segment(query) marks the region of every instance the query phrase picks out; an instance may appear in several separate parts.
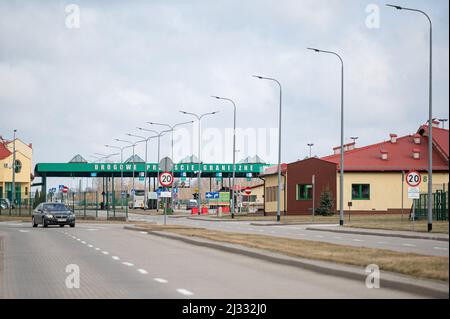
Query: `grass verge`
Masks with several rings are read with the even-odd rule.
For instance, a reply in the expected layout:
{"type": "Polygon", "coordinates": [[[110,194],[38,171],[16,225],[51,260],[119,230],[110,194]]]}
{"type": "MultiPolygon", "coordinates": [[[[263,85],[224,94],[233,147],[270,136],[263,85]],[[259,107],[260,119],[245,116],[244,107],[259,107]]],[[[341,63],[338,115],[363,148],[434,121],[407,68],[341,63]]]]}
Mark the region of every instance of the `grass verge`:
{"type": "Polygon", "coordinates": [[[420,278],[448,281],[449,269],[449,257],[429,256],[410,253],[405,253],[388,250],[340,245],[329,243],[260,235],[225,232],[212,230],[171,225],[167,226],[159,225],[147,225],[139,226],[151,231],[165,231],[191,237],[203,238],[220,242],[243,245],[247,247],[261,249],[291,256],[357,266],[365,267],[370,264],[377,264],[381,270],[393,272],[420,278]]]}

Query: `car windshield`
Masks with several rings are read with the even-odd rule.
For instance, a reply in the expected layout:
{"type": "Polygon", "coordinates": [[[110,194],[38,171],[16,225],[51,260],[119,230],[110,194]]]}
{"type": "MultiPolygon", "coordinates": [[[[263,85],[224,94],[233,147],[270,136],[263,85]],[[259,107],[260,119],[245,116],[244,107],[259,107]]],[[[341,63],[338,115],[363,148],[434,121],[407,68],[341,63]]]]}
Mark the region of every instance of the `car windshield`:
{"type": "Polygon", "coordinates": [[[69,209],[63,204],[45,204],[43,208],[44,210],[49,211],[66,211],[69,209]]]}

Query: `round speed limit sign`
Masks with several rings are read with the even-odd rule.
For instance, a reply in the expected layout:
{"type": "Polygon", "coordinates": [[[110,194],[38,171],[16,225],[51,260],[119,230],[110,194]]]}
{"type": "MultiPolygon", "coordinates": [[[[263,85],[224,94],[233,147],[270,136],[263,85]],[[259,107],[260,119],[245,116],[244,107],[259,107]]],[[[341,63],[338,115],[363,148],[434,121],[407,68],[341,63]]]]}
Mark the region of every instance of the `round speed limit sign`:
{"type": "Polygon", "coordinates": [[[164,187],[168,187],[172,185],[174,180],[173,175],[169,172],[165,171],[167,172],[164,172],[160,175],[159,180],[160,184],[164,187]]]}
{"type": "Polygon", "coordinates": [[[408,185],[412,187],[416,187],[419,186],[422,180],[422,178],[419,172],[415,171],[411,171],[407,173],[406,177],[406,181],[408,185]]]}

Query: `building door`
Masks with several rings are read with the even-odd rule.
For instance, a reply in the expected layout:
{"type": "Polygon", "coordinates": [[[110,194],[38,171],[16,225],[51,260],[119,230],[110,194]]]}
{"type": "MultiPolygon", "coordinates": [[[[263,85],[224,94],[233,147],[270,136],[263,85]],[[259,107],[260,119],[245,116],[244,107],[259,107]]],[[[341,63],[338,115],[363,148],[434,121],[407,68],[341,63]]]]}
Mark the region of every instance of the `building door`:
{"type": "Polygon", "coordinates": [[[4,198],[3,191],[3,186],[0,186],[0,198],[4,198]]]}
{"type": "Polygon", "coordinates": [[[17,205],[20,205],[21,201],[21,197],[22,195],[21,190],[21,186],[20,184],[16,184],[15,200],[17,205]]]}

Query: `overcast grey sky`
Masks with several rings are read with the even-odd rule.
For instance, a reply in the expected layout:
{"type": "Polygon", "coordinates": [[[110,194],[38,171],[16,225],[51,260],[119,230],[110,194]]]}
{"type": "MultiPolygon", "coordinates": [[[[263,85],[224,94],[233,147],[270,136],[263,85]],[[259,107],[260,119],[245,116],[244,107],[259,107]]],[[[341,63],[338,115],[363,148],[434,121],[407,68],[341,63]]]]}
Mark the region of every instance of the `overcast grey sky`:
{"type": "MultiPolygon", "coordinates": [[[[359,136],[358,145],[365,145],[387,139],[389,133],[406,134],[414,132],[428,117],[428,22],[422,15],[387,8],[384,1],[366,0],[319,0],[117,1],[2,1],[0,5],[0,134],[11,139],[12,130],[17,128],[20,139],[34,144],[34,162],[67,162],[76,152],[88,158],[95,152],[110,152],[102,145],[112,143],[112,137],[125,138],[125,132],[138,133],[134,128],[150,121],[174,123],[191,119],[179,113],[180,108],[195,112],[221,111],[218,115],[206,119],[203,127],[209,135],[219,132],[227,139],[231,138],[232,106],[212,99],[210,95],[220,95],[235,99],[237,105],[238,128],[268,129],[277,127],[278,89],[273,83],[252,79],[251,74],[260,74],[277,78],[282,83],[284,91],[283,136],[283,161],[293,161],[308,155],[307,142],[315,143],[312,153],[322,156],[330,154],[333,146],[339,145],[339,61],[333,56],[306,51],[309,46],[338,51],[343,56],[345,64],[345,137],[359,136]],[[80,28],[67,28],[66,6],[73,3],[80,7],[80,28]],[[380,28],[368,28],[366,7],[370,4],[380,5],[380,28]]],[[[434,24],[434,116],[448,118],[449,93],[449,9],[447,0],[421,1],[389,0],[398,4],[422,9],[430,14],[434,24]]],[[[223,153],[220,157],[204,149],[203,159],[208,162],[231,161],[231,144],[215,142],[223,153]]],[[[196,151],[194,144],[178,143],[183,148],[175,159],[196,151]]],[[[276,148],[263,156],[266,161],[276,162],[276,148]]],[[[240,145],[238,159],[255,152],[240,145]]],[[[169,139],[165,136],[162,153],[169,156],[169,139]]],[[[181,134],[186,135],[193,130],[189,127],[181,134]]],[[[150,153],[150,161],[156,160],[156,154],[150,153]]],[[[152,152],[157,143],[151,142],[152,152]]]]}

